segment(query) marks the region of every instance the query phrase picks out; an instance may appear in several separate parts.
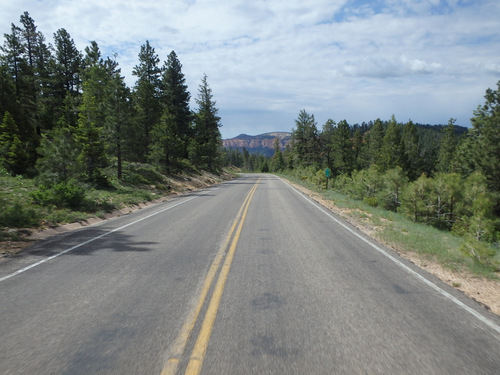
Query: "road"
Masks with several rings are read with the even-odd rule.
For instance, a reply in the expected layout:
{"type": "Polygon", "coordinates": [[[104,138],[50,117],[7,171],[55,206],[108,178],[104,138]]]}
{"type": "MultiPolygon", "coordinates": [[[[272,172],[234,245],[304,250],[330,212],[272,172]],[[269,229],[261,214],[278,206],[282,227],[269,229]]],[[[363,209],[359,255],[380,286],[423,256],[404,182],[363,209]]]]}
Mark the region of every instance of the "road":
{"type": "Polygon", "coordinates": [[[316,204],[274,175],[249,175],[83,229],[56,236],[36,244],[20,256],[0,263],[0,374],[267,374],[498,374],[500,367],[500,319],[476,303],[362,234],[316,204]]]}

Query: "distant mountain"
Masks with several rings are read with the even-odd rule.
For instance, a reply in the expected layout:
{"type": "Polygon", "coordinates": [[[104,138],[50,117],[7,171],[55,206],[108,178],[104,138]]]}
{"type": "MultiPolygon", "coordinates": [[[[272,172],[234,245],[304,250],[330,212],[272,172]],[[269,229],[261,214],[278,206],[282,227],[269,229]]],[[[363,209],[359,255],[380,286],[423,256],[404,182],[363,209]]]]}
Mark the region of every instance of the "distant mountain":
{"type": "Polygon", "coordinates": [[[291,133],[287,132],[272,132],[254,136],[245,134],[241,134],[231,139],[227,139],[223,140],[223,147],[230,149],[241,149],[245,148],[249,153],[256,154],[260,154],[268,156],[272,156],[274,153],[274,143],[276,138],[278,138],[282,149],[284,149],[291,139],[291,133]]]}

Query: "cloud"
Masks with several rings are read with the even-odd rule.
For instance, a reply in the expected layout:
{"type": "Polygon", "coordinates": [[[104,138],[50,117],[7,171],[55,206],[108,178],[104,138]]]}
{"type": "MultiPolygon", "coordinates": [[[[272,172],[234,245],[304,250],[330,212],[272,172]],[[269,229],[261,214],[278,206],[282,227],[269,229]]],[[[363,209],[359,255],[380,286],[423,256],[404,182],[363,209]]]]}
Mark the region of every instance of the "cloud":
{"type": "Polygon", "coordinates": [[[133,1],[117,0],[47,0],[34,2],[27,0],[7,0],[0,15],[0,32],[9,32],[11,22],[17,23],[22,12],[28,11],[49,42],[57,29],[66,28],[82,51],[92,39],[97,41],[104,55],[118,54],[117,59],[129,85],[133,86],[135,78],[131,73],[141,46],[148,39],[163,62],[171,50],[175,50],[181,62],[193,100],[203,74],[206,73],[222,116],[224,137],[234,136],[254,126],[256,130],[290,130],[299,111],[304,108],[315,114],[320,124],[330,117],[337,121],[345,118],[351,123],[390,117],[393,113],[403,120],[411,117],[415,122],[446,123],[449,117],[456,117],[459,124],[468,125],[472,112],[483,100],[484,91],[499,79],[500,41],[498,34],[498,18],[500,3],[496,0],[369,0],[238,0],[228,1],[206,0],[133,1]]]}

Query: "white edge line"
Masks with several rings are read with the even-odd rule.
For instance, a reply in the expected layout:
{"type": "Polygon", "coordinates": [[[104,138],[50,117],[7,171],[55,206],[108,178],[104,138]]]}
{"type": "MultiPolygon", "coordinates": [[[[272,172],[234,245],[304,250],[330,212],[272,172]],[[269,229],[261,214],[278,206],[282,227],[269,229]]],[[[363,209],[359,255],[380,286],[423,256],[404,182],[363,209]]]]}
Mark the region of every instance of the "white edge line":
{"type": "Polygon", "coordinates": [[[25,272],[28,270],[50,261],[58,257],[74,250],[97,240],[123,229],[133,225],[157,215],[168,210],[172,209],[206,194],[214,190],[215,189],[211,189],[206,191],[199,195],[197,195],[185,200],[168,207],[160,210],[142,218],[122,226],[78,244],[72,247],[62,251],[44,259],[5,276],[0,279],[0,283],[15,276],[25,272]]]}
{"type": "Polygon", "coordinates": [[[369,245],[405,270],[412,275],[416,277],[436,291],[453,302],[460,307],[474,316],[482,322],[500,334],[500,326],[495,323],[462,302],[435,284],[394,257],[378,246],[361,235],[339,220],[323,207],[302,193],[282,178],[278,177],[278,178],[290,187],[308,202],[314,206],[341,226],[369,245]]]}

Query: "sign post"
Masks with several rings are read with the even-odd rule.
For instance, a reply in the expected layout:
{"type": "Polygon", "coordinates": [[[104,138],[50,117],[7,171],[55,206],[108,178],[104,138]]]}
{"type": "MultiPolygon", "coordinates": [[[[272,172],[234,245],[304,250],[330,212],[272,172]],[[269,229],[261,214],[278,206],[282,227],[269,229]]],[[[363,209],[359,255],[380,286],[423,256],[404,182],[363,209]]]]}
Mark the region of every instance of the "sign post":
{"type": "Polygon", "coordinates": [[[328,189],[328,181],[330,177],[331,173],[330,169],[328,168],[327,167],[325,171],[326,181],[326,189],[328,189]]]}

